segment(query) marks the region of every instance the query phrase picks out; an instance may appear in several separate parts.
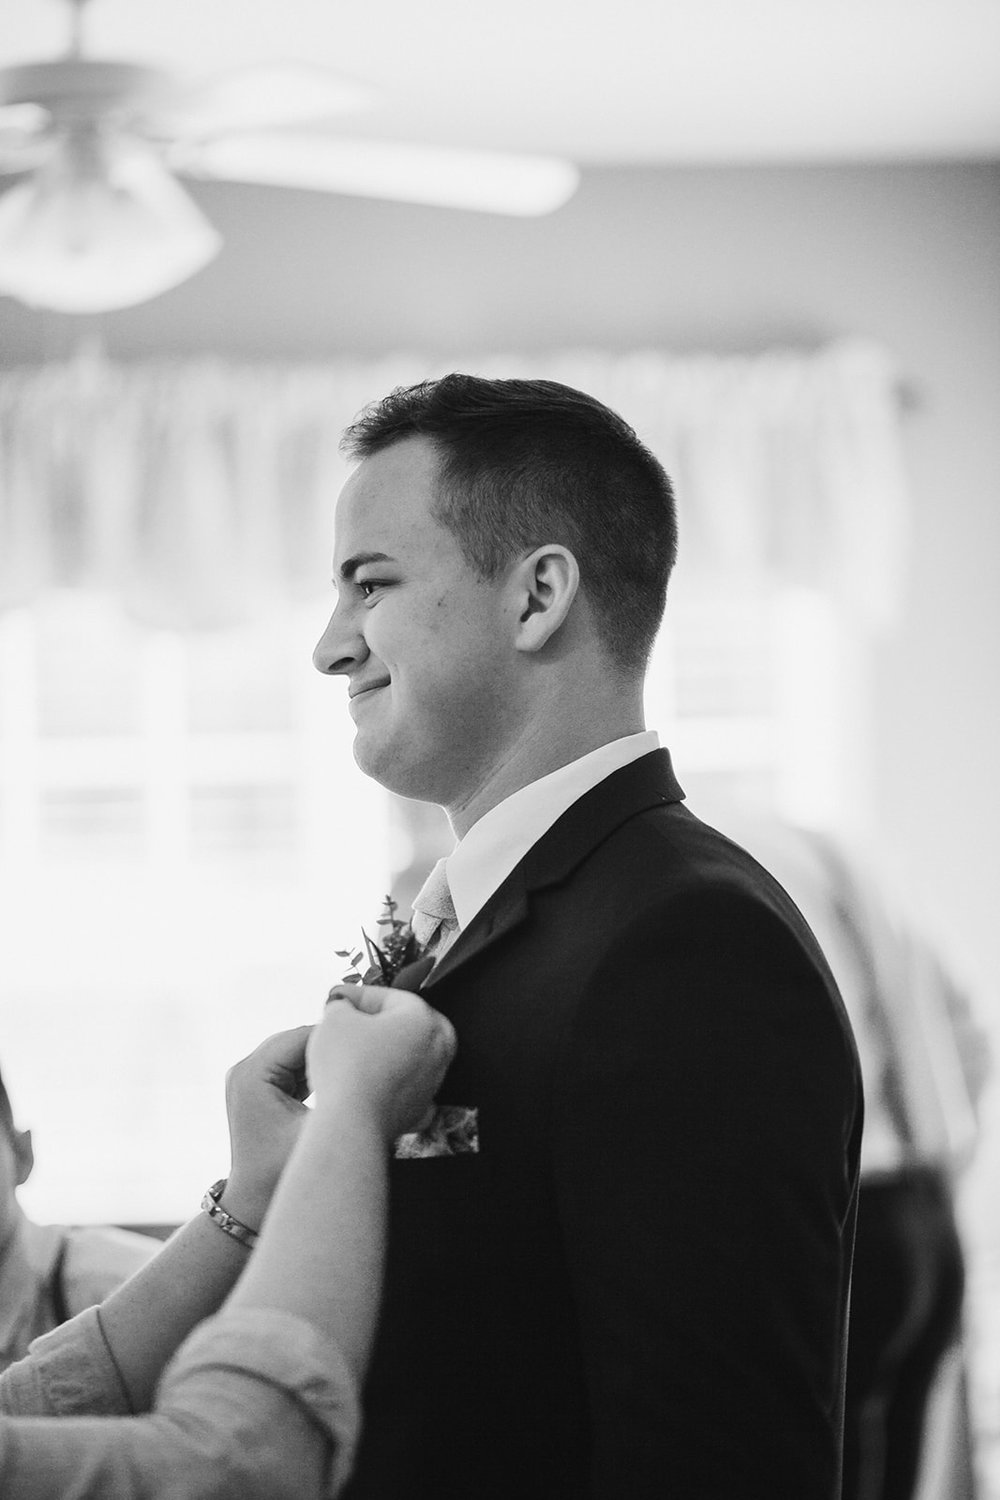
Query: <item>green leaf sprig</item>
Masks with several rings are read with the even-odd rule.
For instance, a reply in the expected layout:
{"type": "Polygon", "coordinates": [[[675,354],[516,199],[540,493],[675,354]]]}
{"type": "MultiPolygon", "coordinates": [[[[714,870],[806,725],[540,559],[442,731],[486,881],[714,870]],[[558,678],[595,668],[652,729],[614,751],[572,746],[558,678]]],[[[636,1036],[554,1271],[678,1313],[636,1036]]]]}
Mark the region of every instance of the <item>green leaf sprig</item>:
{"type": "Polygon", "coordinates": [[[387,894],[384,898],[383,914],[377,918],[377,925],[388,930],[380,934],[381,942],[376,942],[362,929],[364,948],[352,954],[349,949],[335,950],[337,956],[348,961],[351,966],[340,983],[389,986],[401,969],[419,957],[419,947],[409,925],[398,917],[398,904],[387,894]],[[362,971],[361,964],[367,954],[368,967],[362,971]]]}

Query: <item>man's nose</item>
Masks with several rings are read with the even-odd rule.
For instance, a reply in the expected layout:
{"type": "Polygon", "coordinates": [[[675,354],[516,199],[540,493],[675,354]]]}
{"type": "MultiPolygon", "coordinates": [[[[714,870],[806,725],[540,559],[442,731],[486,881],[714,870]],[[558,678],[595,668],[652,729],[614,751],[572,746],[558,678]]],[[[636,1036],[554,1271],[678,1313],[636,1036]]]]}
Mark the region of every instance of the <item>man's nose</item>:
{"type": "Polygon", "coordinates": [[[367,648],[361,636],[335,610],[313,652],[313,664],[318,671],[326,675],[348,674],[367,654],[367,648]]]}

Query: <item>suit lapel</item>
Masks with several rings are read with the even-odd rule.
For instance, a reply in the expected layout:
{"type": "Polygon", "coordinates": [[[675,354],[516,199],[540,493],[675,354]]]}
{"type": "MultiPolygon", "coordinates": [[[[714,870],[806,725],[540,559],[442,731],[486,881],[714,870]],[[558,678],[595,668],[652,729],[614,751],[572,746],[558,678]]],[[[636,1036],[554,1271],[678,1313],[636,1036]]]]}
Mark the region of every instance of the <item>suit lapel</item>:
{"type": "Polygon", "coordinates": [[[649,808],[682,800],[684,794],[673,773],[669,752],[659,748],[611,774],[573,803],[528,852],[476,916],[425,981],[421,992],[426,993],[523,922],[528,912],[531,892],[560,882],[623,823],[649,808]]]}

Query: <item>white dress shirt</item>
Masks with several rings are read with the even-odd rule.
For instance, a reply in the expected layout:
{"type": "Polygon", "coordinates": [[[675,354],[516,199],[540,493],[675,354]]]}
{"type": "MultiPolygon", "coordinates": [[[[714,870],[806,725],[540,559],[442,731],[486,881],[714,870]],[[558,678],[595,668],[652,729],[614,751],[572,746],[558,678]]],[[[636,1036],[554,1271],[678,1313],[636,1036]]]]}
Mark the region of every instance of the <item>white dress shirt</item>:
{"type": "Polygon", "coordinates": [[[656,731],[646,731],[614,740],[518,790],[486,813],[471,827],[446,860],[448,882],[460,930],[464,930],[524,856],[569,807],[609,775],[660,747],[656,731]]]}

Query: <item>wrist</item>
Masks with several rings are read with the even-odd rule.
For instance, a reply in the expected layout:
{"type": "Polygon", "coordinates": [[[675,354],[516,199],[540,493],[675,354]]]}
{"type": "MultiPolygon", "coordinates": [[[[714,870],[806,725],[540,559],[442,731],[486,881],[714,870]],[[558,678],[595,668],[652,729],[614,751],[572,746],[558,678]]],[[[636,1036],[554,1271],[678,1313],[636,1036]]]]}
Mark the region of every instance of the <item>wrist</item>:
{"type": "Polygon", "coordinates": [[[353,1087],[346,1082],[317,1094],[313,1112],[315,1127],[327,1136],[336,1140],[347,1134],[362,1133],[389,1144],[399,1132],[392,1121],[396,1112],[391,1100],[383,1100],[373,1097],[371,1089],[360,1085],[353,1087]]]}
{"type": "Polygon", "coordinates": [[[259,1232],[273,1193],[260,1184],[241,1178],[238,1173],[233,1173],[228,1178],[218,1200],[219,1207],[253,1231],[259,1232]]]}

